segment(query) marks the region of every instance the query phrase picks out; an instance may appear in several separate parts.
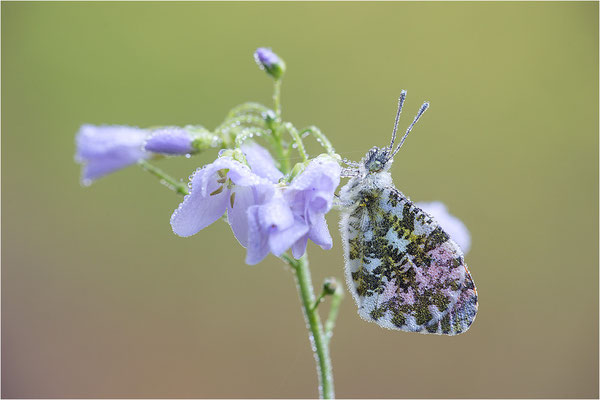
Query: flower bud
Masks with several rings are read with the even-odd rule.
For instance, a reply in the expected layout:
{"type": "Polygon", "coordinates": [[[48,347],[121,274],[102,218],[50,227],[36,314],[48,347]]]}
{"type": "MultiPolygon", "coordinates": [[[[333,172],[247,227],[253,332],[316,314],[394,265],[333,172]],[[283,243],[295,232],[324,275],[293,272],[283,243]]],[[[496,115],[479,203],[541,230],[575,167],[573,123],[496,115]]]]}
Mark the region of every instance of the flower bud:
{"type": "Polygon", "coordinates": [[[327,295],[333,295],[337,289],[338,288],[338,284],[336,279],[331,277],[325,279],[323,285],[323,292],[327,295]]]}
{"type": "Polygon", "coordinates": [[[277,80],[281,78],[285,71],[285,64],[283,60],[268,48],[261,47],[255,51],[254,56],[256,62],[260,68],[264,70],[270,75],[277,80]]]}
{"type": "Polygon", "coordinates": [[[192,145],[193,138],[189,131],[185,129],[174,127],[156,129],[146,142],[144,150],[160,154],[175,155],[182,155],[194,152],[192,145]]]}

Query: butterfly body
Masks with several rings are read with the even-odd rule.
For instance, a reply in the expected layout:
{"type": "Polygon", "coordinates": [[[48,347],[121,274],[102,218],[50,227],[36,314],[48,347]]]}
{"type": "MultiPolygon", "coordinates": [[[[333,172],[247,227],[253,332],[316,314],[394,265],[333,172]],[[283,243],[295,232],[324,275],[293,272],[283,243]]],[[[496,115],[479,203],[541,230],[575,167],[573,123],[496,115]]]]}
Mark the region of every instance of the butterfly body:
{"type": "MultiPolygon", "coordinates": [[[[352,163],[352,168],[346,171],[351,180],[341,189],[339,197],[341,212],[340,228],[344,247],[346,280],[362,318],[386,328],[413,332],[454,335],[464,332],[470,327],[475,318],[478,307],[476,288],[464,261],[464,255],[459,247],[432,217],[416,206],[394,186],[389,170],[393,161],[392,141],[390,147],[371,149],[359,163],[352,163]]],[[[427,107],[426,102],[415,119],[414,124],[427,107]]],[[[404,98],[401,96],[396,125],[404,98]]]]}

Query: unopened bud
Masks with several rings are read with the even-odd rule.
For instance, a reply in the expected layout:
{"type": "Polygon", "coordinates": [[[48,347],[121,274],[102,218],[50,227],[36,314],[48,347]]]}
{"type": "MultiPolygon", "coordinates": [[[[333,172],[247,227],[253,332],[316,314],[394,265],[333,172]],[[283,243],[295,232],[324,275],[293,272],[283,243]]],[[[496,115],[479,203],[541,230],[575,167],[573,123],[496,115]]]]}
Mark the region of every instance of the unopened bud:
{"type": "Polygon", "coordinates": [[[259,67],[264,70],[270,75],[278,81],[283,75],[285,71],[285,64],[283,60],[268,48],[261,47],[256,50],[254,54],[255,60],[259,67]]]}
{"type": "Polygon", "coordinates": [[[323,292],[327,295],[333,295],[337,289],[338,288],[338,284],[336,279],[334,278],[327,278],[324,280],[323,287],[323,292]]]}

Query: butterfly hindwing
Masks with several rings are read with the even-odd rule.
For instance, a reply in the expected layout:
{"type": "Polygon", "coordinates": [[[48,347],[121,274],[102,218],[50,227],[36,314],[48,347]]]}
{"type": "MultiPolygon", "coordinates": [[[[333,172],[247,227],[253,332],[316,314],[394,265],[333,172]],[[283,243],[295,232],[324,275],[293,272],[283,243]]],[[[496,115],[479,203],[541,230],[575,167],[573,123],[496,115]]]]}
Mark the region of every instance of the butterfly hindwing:
{"type": "Polygon", "coordinates": [[[394,187],[372,187],[361,190],[353,206],[347,209],[343,216],[341,225],[346,259],[346,277],[349,287],[358,306],[361,317],[387,328],[416,332],[455,335],[466,331],[474,320],[477,310],[477,293],[470,274],[464,262],[463,253],[433,218],[416,206],[394,187]]]}

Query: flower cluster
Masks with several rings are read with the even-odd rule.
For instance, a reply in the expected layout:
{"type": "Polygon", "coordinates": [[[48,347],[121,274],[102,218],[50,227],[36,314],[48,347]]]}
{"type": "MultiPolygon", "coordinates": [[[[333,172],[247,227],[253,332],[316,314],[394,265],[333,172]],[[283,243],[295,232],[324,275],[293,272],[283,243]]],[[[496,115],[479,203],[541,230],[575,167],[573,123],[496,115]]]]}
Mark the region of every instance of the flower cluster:
{"type": "MultiPolygon", "coordinates": [[[[246,103],[232,109],[223,123],[212,132],[201,126],[140,128],[123,126],[105,126],[83,125],[76,137],[77,150],[75,159],[82,164],[82,182],[86,185],[107,174],[136,163],[159,177],[164,184],[187,196],[171,216],[172,229],[177,235],[185,237],[193,235],[225,215],[226,219],[239,243],[247,249],[246,262],[251,265],[259,263],[270,253],[280,257],[290,249],[294,258],[299,259],[305,252],[309,239],[324,249],[332,248],[332,241],[324,215],[332,208],[334,193],[340,182],[339,158],[326,138],[315,126],[299,131],[289,122],[281,121],[279,103],[277,99],[274,110],[257,103],[246,103]],[[169,177],[156,167],[148,164],[149,160],[170,156],[190,156],[204,150],[220,148],[219,156],[214,162],[199,169],[190,177],[189,190],[181,183],[169,177]],[[312,159],[305,152],[300,133],[313,135],[328,153],[312,159]],[[276,163],[269,151],[252,140],[256,136],[261,136],[276,154],[281,165],[276,163]],[[290,152],[295,148],[303,160],[292,168],[288,165],[290,152]]],[[[469,250],[470,240],[468,230],[458,219],[450,215],[442,203],[421,203],[417,205],[434,216],[465,252],[469,250]]],[[[256,63],[275,80],[275,98],[279,95],[278,86],[285,71],[285,62],[268,48],[258,48],[254,55],[256,63]]]]}
{"type": "Polygon", "coordinates": [[[247,248],[246,262],[252,266],[263,260],[269,252],[279,257],[291,247],[294,258],[300,258],[304,253],[309,238],[324,249],[331,249],[332,242],[324,216],[331,208],[335,189],[339,186],[341,169],[336,161],[327,156],[318,157],[309,162],[305,169],[288,184],[279,182],[284,176],[276,167],[269,152],[254,142],[241,147],[246,163],[234,152],[224,151],[216,161],[197,170],[191,177],[190,192],[171,217],[171,223],[174,233],[184,237],[193,235],[225,214],[235,236],[242,246],[247,248]]]}

